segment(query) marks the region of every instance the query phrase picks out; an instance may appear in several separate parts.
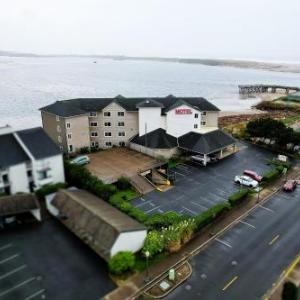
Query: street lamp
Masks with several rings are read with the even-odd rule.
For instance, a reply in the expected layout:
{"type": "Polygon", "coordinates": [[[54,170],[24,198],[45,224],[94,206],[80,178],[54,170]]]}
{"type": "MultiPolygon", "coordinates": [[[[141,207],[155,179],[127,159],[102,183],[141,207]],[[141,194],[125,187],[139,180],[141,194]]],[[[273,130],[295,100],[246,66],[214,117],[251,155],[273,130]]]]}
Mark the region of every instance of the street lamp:
{"type": "Polygon", "coordinates": [[[145,252],[146,262],[146,277],[144,281],[145,281],[145,283],[149,282],[150,281],[149,272],[149,262],[150,252],[148,251],[145,252]]]}
{"type": "Polygon", "coordinates": [[[261,189],[259,184],[258,186],[258,190],[257,197],[257,201],[255,202],[259,203],[260,199],[260,193],[261,189]]]}

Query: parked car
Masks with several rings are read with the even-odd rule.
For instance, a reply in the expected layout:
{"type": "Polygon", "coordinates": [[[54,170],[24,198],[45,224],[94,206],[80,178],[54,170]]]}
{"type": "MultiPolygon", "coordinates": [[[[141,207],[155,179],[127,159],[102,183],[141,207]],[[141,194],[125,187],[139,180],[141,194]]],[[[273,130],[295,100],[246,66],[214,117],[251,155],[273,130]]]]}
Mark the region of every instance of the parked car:
{"type": "Polygon", "coordinates": [[[284,184],[283,189],[283,190],[287,192],[291,192],[295,190],[297,186],[297,181],[295,180],[289,180],[284,184]]]}
{"type": "Polygon", "coordinates": [[[71,161],[70,163],[72,164],[79,165],[85,165],[89,163],[90,162],[90,158],[88,156],[84,155],[85,156],[79,156],[72,160],[71,161]]]}
{"type": "Polygon", "coordinates": [[[261,182],[262,180],[262,176],[260,176],[255,172],[251,170],[244,170],[244,175],[246,175],[258,182],[261,182]]]}
{"type": "Polygon", "coordinates": [[[258,186],[258,182],[250,177],[245,175],[238,175],[236,176],[235,177],[234,182],[238,184],[239,184],[249,187],[256,187],[258,186]]]}

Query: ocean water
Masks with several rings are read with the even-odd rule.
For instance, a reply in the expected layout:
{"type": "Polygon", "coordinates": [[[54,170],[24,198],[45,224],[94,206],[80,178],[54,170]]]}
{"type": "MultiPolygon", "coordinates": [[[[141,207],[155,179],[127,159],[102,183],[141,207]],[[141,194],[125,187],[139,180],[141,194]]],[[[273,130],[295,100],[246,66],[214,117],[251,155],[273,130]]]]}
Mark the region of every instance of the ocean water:
{"type": "Polygon", "coordinates": [[[95,97],[113,97],[120,94],[126,97],[137,96],[166,96],[170,94],[177,96],[202,96],[211,101],[221,109],[230,111],[247,109],[260,100],[255,98],[247,99],[239,99],[238,84],[246,84],[267,83],[300,86],[300,74],[272,72],[268,71],[222,67],[215,67],[199,65],[163,62],[138,61],[84,58],[70,57],[20,58],[0,57],[0,126],[9,124],[18,129],[41,125],[40,113],[38,109],[55,101],[74,98],[95,97]]]}

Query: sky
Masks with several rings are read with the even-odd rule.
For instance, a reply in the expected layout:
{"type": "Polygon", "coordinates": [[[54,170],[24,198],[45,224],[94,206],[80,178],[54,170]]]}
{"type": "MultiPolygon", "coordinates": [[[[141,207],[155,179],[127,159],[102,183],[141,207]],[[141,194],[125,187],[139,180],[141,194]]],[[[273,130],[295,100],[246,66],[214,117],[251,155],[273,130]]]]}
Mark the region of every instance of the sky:
{"type": "Polygon", "coordinates": [[[42,54],[104,54],[138,56],[182,57],[201,58],[227,58],[277,60],[295,60],[300,61],[300,0],[294,0],[25,0],[0,0],[0,50],[37,53],[42,54]]]}

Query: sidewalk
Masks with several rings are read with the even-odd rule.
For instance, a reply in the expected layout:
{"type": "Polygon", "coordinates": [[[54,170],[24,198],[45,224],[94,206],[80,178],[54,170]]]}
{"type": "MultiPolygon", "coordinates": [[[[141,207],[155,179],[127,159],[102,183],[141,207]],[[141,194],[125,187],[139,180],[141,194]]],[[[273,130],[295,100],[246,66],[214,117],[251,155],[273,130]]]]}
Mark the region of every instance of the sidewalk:
{"type": "MultiPolygon", "coordinates": [[[[130,278],[128,282],[102,298],[104,300],[134,299],[140,295],[163,277],[168,270],[177,266],[195,255],[212,240],[237,223],[241,219],[250,213],[258,205],[260,205],[266,201],[275,194],[280,191],[286,178],[281,176],[273,185],[269,186],[260,192],[260,200],[258,204],[256,193],[248,202],[244,202],[219,218],[214,222],[202,230],[187,244],[177,253],[171,254],[162,261],[160,263],[150,266],[149,271],[151,281],[145,284],[144,280],[146,276],[145,272],[136,275],[130,278]]],[[[298,164],[292,168],[288,173],[288,178],[294,178],[300,175],[300,165],[298,164]]]]}

